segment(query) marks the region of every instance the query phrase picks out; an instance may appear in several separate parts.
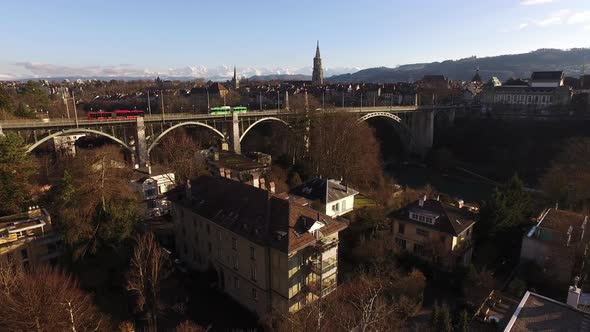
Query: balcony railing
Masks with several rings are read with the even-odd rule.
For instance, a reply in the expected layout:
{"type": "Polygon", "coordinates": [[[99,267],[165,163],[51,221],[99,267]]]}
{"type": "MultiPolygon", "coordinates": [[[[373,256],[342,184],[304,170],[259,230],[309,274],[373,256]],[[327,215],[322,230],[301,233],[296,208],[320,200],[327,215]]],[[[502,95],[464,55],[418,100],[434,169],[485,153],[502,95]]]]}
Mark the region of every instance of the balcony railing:
{"type": "Polygon", "coordinates": [[[317,251],[322,252],[326,251],[335,247],[338,245],[338,240],[334,239],[333,240],[329,240],[319,239],[314,245],[314,247],[317,251]]]}
{"type": "Polygon", "coordinates": [[[312,272],[319,275],[323,275],[331,271],[337,267],[337,260],[335,259],[325,261],[321,262],[317,261],[310,261],[309,265],[312,272]]]}

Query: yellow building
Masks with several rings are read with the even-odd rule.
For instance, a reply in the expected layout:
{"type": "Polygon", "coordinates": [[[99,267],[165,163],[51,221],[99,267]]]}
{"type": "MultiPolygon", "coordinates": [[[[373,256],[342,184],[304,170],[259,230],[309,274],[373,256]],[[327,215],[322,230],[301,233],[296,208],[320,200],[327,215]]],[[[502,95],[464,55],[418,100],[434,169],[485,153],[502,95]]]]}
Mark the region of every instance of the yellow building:
{"type": "Polygon", "coordinates": [[[54,263],[62,253],[61,246],[62,241],[59,235],[52,230],[51,218],[48,212],[44,208],[35,207],[26,212],[8,216],[0,217],[0,255],[8,255],[11,260],[21,263],[25,268],[43,262],[54,263]]]}
{"type": "Polygon", "coordinates": [[[472,254],[472,235],[477,216],[473,208],[466,207],[461,200],[455,205],[445,203],[437,199],[430,199],[425,196],[399,210],[392,212],[388,217],[391,224],[392,236],[398,250],[409,252],[440,265],[445,269],[451,269],[458,265],[466,265],[470,263],[472,254]]]}
{"type": "Polygon", "coordinates": [[[178,190],[170,195],[173,202],[173,214],[177,254],[192,268],[199,271],[212,270],[216,271],[218,287],[251,311],[261,315],[274,311],[284,312],[295,311],[321,296],[325,296],[335,289],[337,281],[337,266],[338,232],[346,228],[345,224],[306,206],[302,200],[285,194],[275,195],[268,191],[224,178],[212,177],[199,177],[182,190],[178,190]]]}

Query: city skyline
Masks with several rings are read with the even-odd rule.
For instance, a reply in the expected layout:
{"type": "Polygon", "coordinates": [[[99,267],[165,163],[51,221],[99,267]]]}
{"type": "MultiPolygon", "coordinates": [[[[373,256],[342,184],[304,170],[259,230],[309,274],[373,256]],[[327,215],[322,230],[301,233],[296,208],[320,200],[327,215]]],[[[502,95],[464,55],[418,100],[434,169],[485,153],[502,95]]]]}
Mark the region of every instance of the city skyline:
{"type": "Polygon", "coordinates": [[[233,76],[233,67],[237,66],[239,76],[278,74],[311,74],[316,40],[320,39],[325,77],[366,68],[458,59],[475,55],[479,57],[528,52],[540,48],[561,48],[588,47],[583,36],[590,31],[590,2],[575,0],[504,0],[488,4],[457,0],[452,12],[444,9],[449,5],[426,0],[410,4],[394,1],[370,1],[363,9],[348,2],[321,2],[302,1],[295,4],[277,4],[262,0],[254,4],[241,2],[192,4],[179,1],[168,2],[165,8],[154,2],[100,3],[38,2],[34,7],[17,3],[8,3],[3,6],[11,15],[0,23],[1,30],[11,32],[5,36],[5,51],[0,56],[0,79],[71,76],[151,77],[155,76],[220,78],[233,76]]]}

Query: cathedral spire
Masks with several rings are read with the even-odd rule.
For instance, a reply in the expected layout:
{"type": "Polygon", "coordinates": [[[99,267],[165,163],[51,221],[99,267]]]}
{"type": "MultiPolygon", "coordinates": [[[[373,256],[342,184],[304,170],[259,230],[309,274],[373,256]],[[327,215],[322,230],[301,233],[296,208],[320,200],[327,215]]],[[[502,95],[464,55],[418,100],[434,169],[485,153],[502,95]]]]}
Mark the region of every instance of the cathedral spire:
{"type": "Polygon", "coordinates": [[[322,61],[320,56],[319,43],[319,39],[317,42],[315,58],[313,60],[312,85],[323,85],[323,74],[322,61]]]}
{"type": "Polygon", "coordinates": [[[235,90],[239,89],[239,80],[237,76],[237,73],[236,66],[234,66],[234,71],[232,81],[232,86],[235,90]]]}

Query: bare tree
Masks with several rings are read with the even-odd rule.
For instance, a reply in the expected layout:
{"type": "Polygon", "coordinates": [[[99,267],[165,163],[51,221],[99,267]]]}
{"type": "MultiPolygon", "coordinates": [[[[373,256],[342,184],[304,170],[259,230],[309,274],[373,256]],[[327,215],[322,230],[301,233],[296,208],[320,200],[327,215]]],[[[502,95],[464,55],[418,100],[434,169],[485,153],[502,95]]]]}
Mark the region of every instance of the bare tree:
{"type": "Polygon", "coordinates": [[[179,332],[206,332],[210,329],[208,328],[206,329],[199,325],[191,321],[186,320],[178,325],[177,324],[176,331],[179,332]]]}
{"type": "Polygon", "coordinates": [[[166,169],[174,172],[177,183],[184,183],[189,179],[206,173],[205,159],[200,155],[201,145],[184,132],[180,131],[178,132],[169,134],[157,148],[157,152],[155,156],[161,165],[166,169]]]}
{"type": "Polygon", "coordinates": [[[370,189],[383,185],[383,178],[380,157],[379,144],[371,128],[364,122],[358,123],[356,117],[351,115],[332,112],[326,112],[314,115],[311,126],[310,149],[310,160],[313,173],[320,175],[338,179],[342,178],[348,182],[362,189],[370,189]]]}
{"type": "Polygon", "coordinates": [[[58,201],[55,205],[55,211],[61,224],[65,230],[65,239],[67,243],[74,251],[74,258],[82,258],[89,252],[94,252],[102,240],[112,244],[129,236],[137,216],[137,194],[130,185],[131,170],[127,166],[116,147],[109,146],[85,152],[74,158],[65,166],[64,176],[58,188],[58,201]]]}
{"type": "Polygon", "coordinates": [[[10,273],[16,272],[8,283],[5,277],[2,281],[4,286],[0,290],[0,331],[96,331],[109,330],[109,323],[95,307],[89,295],[82,291],[75,280],[60,270],[47,266],[38,267],[27,273],[14,269],[9,261],[5,260],[0,265],[1,275],[6,276],[10,273]]]}
{"type": "Polygon", "coordinates": [[[153,233],[146,233],[135,236],[135,248],[131,259],[129,271],[127,275],[127,289],[135,295],[136,299],[136,311],[139,313],[144,313],[148,315],[149,326],[151,331],[156,331],[158,322],[157,318],[160,310],[160,303],[159,299],[161,282],[165,277],[169,264],[167,255],[160,247],[153,233]]]}

